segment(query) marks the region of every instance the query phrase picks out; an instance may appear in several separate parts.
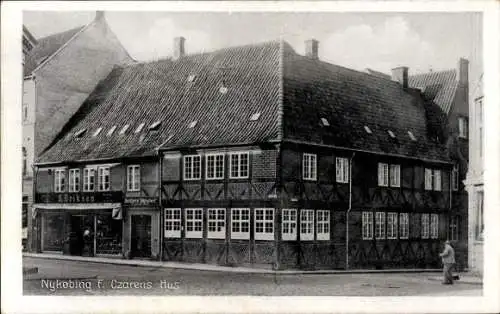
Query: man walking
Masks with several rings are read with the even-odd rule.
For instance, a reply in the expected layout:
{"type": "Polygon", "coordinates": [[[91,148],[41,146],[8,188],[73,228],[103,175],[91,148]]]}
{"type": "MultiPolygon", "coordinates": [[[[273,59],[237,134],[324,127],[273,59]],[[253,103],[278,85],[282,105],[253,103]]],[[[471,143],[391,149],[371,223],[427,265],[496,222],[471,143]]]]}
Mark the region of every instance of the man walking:
{"type": "Polygon", "coordinates": [[[442,253],[440,253],[440,257],[442,258],[443,266],[443,274],[444,278],[442,284],[453,284],[452,268],[455,263],[455,253],[453,248],[450,244],[449,240],[445,241],[445,245],[444,249],[442,253]]]}

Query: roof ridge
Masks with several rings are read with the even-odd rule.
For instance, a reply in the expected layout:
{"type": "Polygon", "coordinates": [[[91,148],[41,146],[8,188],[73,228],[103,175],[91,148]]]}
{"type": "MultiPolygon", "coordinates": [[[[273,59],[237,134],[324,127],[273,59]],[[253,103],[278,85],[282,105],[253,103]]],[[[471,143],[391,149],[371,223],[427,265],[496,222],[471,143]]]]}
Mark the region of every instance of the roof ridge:
{"type": "Polygon", "coordinates": [[[454,69],[444,69],[446,70],[434,71],[426,72],[422,73],[418,73],[410,75],[408,76],[411,77],[420,76],[436,74],[440,74],[448,72],[456,72],[456,70],[454,69]]]}
{"type": "Polygon", "coordinates": [[[55,33],[53,33],[49,35],[42,37],[38,39],[39,42],[42,41],[49,39],[49,38],[59,36],[65,33],[69,33],[75,31],[80,30],[86,26],[87,25],[82,25],[77,27],[76,27],[63,31],[55,33]]]}

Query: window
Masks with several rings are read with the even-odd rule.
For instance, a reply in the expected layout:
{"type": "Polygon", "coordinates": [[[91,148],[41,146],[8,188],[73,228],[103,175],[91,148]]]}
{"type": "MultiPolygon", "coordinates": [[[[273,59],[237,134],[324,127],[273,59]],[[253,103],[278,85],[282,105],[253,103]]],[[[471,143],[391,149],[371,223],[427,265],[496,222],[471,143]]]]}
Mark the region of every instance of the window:
{"type": "Polygon", "coordinates": [[[92,136],[95,137],[100,134],[101,130],[102,132],[102,127],[99,127],[94,133],[92,136]]]}
{"type": "Polygon", "coordinates": [[[458,120],[458,125],[459,137],[462,138],[467,138],[468,130],[468,122],[466,118],[464,117],[459,117],[458,120]]]}
{"type": "Polygon", "coordinates": [[[453,191],[457,191],[459,187],[459,174],[458,165],[454,165],[452,172],[452,189],[453,191]]]}
{"type": "Polygon", "coordinates": [[[393,187],[400,187],[400,165],[396,165],[392,164],[390,166],[390,186],[393,187]]]}
{"type": "Polygon", "coordinates": [[[484,115],[483,110],[484,110],[483,106],[483,102],[482,99],[478,101],[478,114],[477,121],[478,129],[479,135],[478,133],[479,139],[479,156],[482,157],[483,155],[484,136],[483,131],[483,125],[484,115]]]}
{"type": "Polygon", "coordinates": [[[387,214],[387,238],[390,239],[395,239],[397,238],[398,230],[398,224],[397,226],[398,220],[398,215],[399,214],[390,212],[388,213],[387,214]]]}
{"type": "Polygon", "coordinates": [[[64,192],[65,190],[65,170],[63,169],[56,169],[55,172],[55,192],[64,192]]]}
{"type": "Polygon", "coordinates": [[[400,235],[400,239],[408,239],[409,237],[409,214],[407,213],[400,213],[399,216],[400,216],[399,229],[400,235]]]}
{"type": "Polygon", "coordinates": [[[234,179],[239,178],[248,178],[249,176],[249,154],[246,152],[242,153],[231,153],[230,156],[230,178],[234,179]]]}
{"type": "Polygon", "coordinates": [[[372,133],[371,129],[367,126],[365,124],[364,128],[365,130],[368,134],[372,134],[372,133]]]}
{"type": "Polygon", "coordinates": [[[322,121],[323,126],[330,126],[329,121],[325,118],[321,118],[321,123],[322,121]]]}
{"type": "Polygon", "coordinates": [[[475,226],[474,230],[475,236],[475,240],[479,241],[483,241],[484,237],[484,191],[480,191],[476,193],[476,203],[475,210],[476,208],[475,226]]]}
{"type": "Polygon", "coordinates": [[[250,217],[248,208],[231,208],[231,239],[249,239],[250,233],[250,217]]]}
{"type": "Polygon", "coordinates": [[[101,191],[109,191],[110,189],[110,168],[108,167],[99,167],[98,170],[98,190],[101,191]]]}
{"type": "Polygon", "coordinates": [[[251,115],[250,120],[251,121],[257,121],[259,119],[261,114],[259,113],[255,113],[251,115]]]}
{"type": "Polygon", "coordinates": [[[371,240],[373,237],[373,213],[371,212],[362,212],[362,236],[363,240],[371,240]]]}
{"type": "Polygon", "coordinates": [[[433,239],[437,239],[438,237],[439,224],[438,223],[438,214],[431,214],[430,219],[431,217],[430,226],[430,237],[433,239]]]}
{"type": "Polygon", "coordinates": [[[69,172],[69,192],[79,192],[80,182],[80,169],[70,169],[69,172]]]}
{"type": "Polygon", "coordinates": [[[316,158],[317,158],[316,154],[312,154],[304,153],[303,156],[303,165],[302,169],[303,173],[303,179],[306,180],[316,180],[317,176],[317,165],[316,158]]]}
{"type": "Polygon", "coordinates": [[[95,187],[95,169],[93,168],[85,168],[83,171],[83,191],[85,192],[94,191],[95,187]]]}
{"type": "Polygon", "coordinates": [[[378,185],[381,186],[388,186],[389,176],[389,169],[388,164],[384,163],[378,163],[378,185]]]}
{"type": "Polygon", "coordinates": [[[25,147],[22,147],[22,162],[23,160],[22,169],[22,173],[24,177],[27,173],[27,151],[25,147]]]}
{"type": "Polygon", "coordinates": [[[188,156],[184,156],[184,180],[196,180],[201,178],[201,156],[199,155],[186,155],[188,156]]]}
{"type": "Polygon", "coordinates": [[[424,173],[425,175],[425,190],[432,190],[433,178],[433,173],[432,169],[428,169],[426,168],[424,173]]]}
{"type": "Polygon", "coordinates": [[[130,191],[139,191],[140,189],[140,166],[138,165],[131,165],[127,167],[127,190],[130,191]]]}
{"type": "Polygon", "coordinates": [[[375,238],[378,239],[385,239],[386,235],[385,224],[385,213],[383,212],[376,212],[375,221],[375,238]]]}
{"type": "Polygon", "coordinates": [[[317,240],[330,240],[330,211],[328,210],[318,210],[317,213],[317,240]]]}
{"type": "Polygon", "coordinates": [[[27,121],[28,119],[28,105],[25,103],[23,103],[23,121],[27,121]]]}
{"type": "Polygon", "coordinates": [[[194,208],[186,208],[185,210],[186,220],[185,222],[186,226],[185,238],[203,238],[203,210],[200,208],[192,209],[194,208]]]}
{"type": "Polygon", "coordinates": [[[127,124],[120,130],[119,134],[121,135],[125,133],[128,129],[129,128],[129,124],[127,124]]]}
{"type": "Polygon", "coordinates": [[[164,237],[179,238],[181,237],[181,209],[179,208],[166,208],[165,211],[165,232],[164,237]]]}
{"type": "Polygon", "coordinates": [[[306,209],[300,211],[300,240],[305,241],[310,240],[314,240],[314,210],[306,209]]]}
{"type": "Polygon", "coordinates": [[[26,228],[28,225],[28,205],[29,197],[27,196],[23,196],[22,199],[22,228],[26,228]]]}
{"type": "Polygon", "coordinates": [[[115,125],[108,131],[107,136],[111,136],[114,132],[116,129],[116,125],[115,125]]]}
{"type": "Polygon", "coordinates": [[[188,126],[188,128],[193,128],[197,125],[197,121],[192,121],[188,126]]]}
{"type": "Polygon", "coordinates": [[[141,131],[143,128],[145,124],[146,123],[141,123],[137,128],[135,131],[135,133],[137,133],[141,132],[141,131]]]}
{"type": "Polygon", "coordinates": [[[343,158],[337,157],[336,160],[336,182],[341,183],[348,183],[349,181],[349,161],[347,158],[343,158]]]}
{"type": "Polygon", "coordinates": [[[388,130],[388,132],[391,138],[395,138],[395,134],[392,132],[394,131],[388,130]]]}
{"type": "Polygon", "coordinates": [[[429,214],[422,214],[421,217],[421,238],[424,239],[428,239],[429,237],[429,214]]]}
{"type": "Polygon", "coordinates": [[[434,181],[434,186],[433,186],[435,191],[441,191],[442,186],[441,181],[441,171],[439,170],[434,170],[434,177],[433,175],[434,181]]]}
{"type": "Polygon", "coordinates": [[[214,179],[223,179],[224,177],[224,154],[207,154],[206,157],[206,178],[207,180],[214,179]]]}
{"type": "Polygon", "coordinates": [[[450,234],[449,239],[453,241],[459,240],[458,239],[458,224],[459,218],[458,216],[454,216],[450,218],[450,234]]]}
{"type": "Polygon", "coordinates": [[[274,240],[274,208],[256,208],[255,211],[255,240],[274,240]]]}
{"type": "Polygon", "coordinates": [[[157,130],[159,127],[161,123],[161,121],[157,121],[155,122],[149,126],[149,130],[157,130]]]}
{"type": "Polygon", "coordinates": [[[408,134],[410,138],[412,141],[416,141],[417,140],[413,133],[410,131],[408,131],[408,134]]]}
{"type": "Polygon", "coordinates": [[[296,209],[283,209],[282,214],[282,240],[296,240],[297,238],[297,227],[296,223],[297,223],[296,209]]]}
{"type": "Polygon", "coordinates": [[[225,239],[225,208],[208,208],[208,222],[207,224],[208,228],[207,237],[215,239],[225,239]]]}

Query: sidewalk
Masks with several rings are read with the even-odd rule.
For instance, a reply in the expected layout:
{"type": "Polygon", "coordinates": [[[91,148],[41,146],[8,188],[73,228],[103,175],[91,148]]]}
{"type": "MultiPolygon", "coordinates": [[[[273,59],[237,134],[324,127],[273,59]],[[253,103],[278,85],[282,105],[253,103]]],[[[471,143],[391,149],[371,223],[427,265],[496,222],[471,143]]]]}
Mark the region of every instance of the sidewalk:
{"type": "Polygon", "coordinates": [[[469,290],[459,290],[445,291],[436,293],[419,295],[420,296],[428,296],[443,297],[447,296],[452,297],[457,296],[455,297],[472,296],[480,296],[484,295],[482,289],[471,289],[469,290]]]}
{"type": "Polygon", "coordinates": [[[232,267],[208,264],[159,261],[141,260],[129,260],[116,258],[94,257],[89,257],[62,255],[38,253],[23,253],[23,257],[43,258],[46,259],[65,260],[85,262],[132,266],[153,267],[197,270],[204,271],[210,271],[255,274],[277,274],[284,275],[307,274],[350,274],[389,273],[432,273],[441,272],[441,269],[396,269],[374,270],[286,270],[280,270],[264,269],[245,267],[232,267]]]}
{"type": "MultiPolygon", "coordinates": [[[[483,283],[482,281],[482,277],[480,277],[472,275],[465,273],[458,273],[460,277],[460,279],[454,282],[458,284],[462,283],[476,285],[482,285],[483,283]]],[[[443,281],[443,277],[441,276],[433,276],[428,278],[429,280],[438,281],[443,281]]],[[[458,274],[457,273],[453,273],[456,274],[458,274]]]]}

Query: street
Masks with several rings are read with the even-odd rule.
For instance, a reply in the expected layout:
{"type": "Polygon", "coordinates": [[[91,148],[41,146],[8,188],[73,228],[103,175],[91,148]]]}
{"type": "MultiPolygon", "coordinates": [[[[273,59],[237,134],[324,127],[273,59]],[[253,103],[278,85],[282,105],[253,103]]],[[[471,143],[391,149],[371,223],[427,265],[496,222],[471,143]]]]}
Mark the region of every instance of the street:
{"type": "Polygon", "coordinates": [[[434,295],[438,296],[465,295],[481,296],[481,286],[458,282],[451,286],[443,285],[438,281],[428,279],[437,274],[421,273],[338,274],[328,274],[284,275],[232,273],[153,267],[141,267],[37,258],[23,257],[23,267],[38,267],[38,273],[23,276],[23,295],[152,295],[235,295],[280,296],[301,295],[316,296],[399,296],[434,295]]]}

